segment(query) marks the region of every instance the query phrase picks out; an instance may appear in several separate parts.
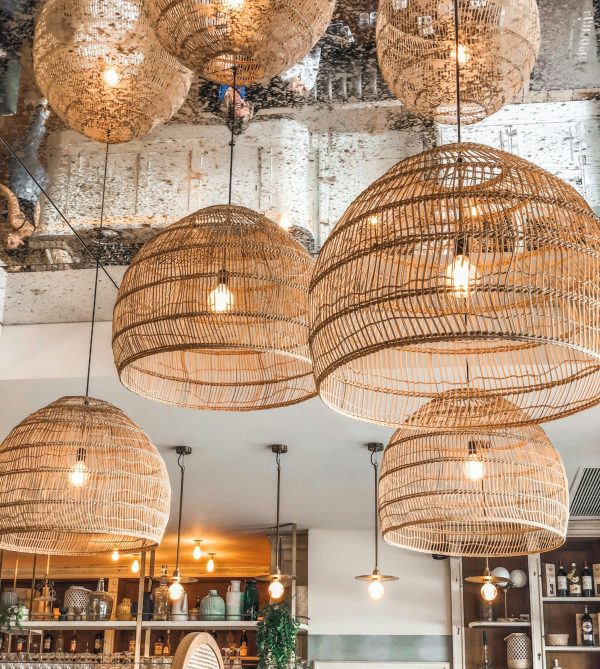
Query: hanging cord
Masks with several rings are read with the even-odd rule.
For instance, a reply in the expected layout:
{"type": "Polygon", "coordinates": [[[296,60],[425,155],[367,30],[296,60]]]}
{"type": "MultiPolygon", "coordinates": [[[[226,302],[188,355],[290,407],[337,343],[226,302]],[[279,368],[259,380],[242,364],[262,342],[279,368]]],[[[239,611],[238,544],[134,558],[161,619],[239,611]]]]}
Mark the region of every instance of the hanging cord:
{"type": "MultiPolygon", "coordinates": [[[[95,274],[93,295],[92,312],[88,358],[85,395],[87,404],[89,392],[93,344],[94,338],[95,321],[100,263],[99,258],[96,258],[95,274]]],[[[106,190],[108,157],[109,145],[107,142],[105,152],[103,182],[99,226],[98,230],[101,231],[103,227],[106,190]]]]}
{"type": "Polygon", "coordinates": [[[371,463],[374,469],[375,484],[374,488],[375,488],[374,522],[375,544],[375,571],[378,571],[378,515],[377,511],[378,497],[378,463],[376,457],[376,452],[371,452],[370,457],[371,463]]]}
{"type": "Polygon", "coordinates": [[[181,471],[180,490],[178,523],[176,557],[176,573],[178,573],[179,569],[180,548],[181,528],[182,519],[183,501],[184,480],[185,472],[185,454],[179,454],[177,463],[181,471]]]}
{"type": "Polygon", "coordinates": [[[276,574],[279,574],[280,570],[279,556],[280,548],[280,490],[281,474],[280,453],[276,453],[277,477],[277,494],[276,517],[276,574]]]}
{"type": "Polygon", "coordinates": [[[233,167],[235,140],[234,127],[235,129],[235,113],[237,74],[237,66],[233,65],[233,91],[231,108],[230,121],[231,125],[230,150],[229,181],[228,201],[228,205],[231,206],[232,198],[232,189],[233,167]]]}
{"type": "Polygon", "coordinates": [[[119,286],[108,272],[106,268],[92,250],[58,207],[53,200],[32,173],[26,166],[7,141],[0,134],[0,142],[4,145],[11,155],[19,164],[27,174],[35,185],[46,198],[60,217],[70,229],[78,240],[87,254],[94,260],[110,281],[118,291],[119,286]]]}
{"type": "Polygon", "coordinates": [[[455,66],[456,88],[457,129],[457,141],[461,143],[461,102],[460,79],[460,68],[459,55],[460,51],[459,44],[459,0],[454,0],[454,19],[455,41],[455,66]]]}

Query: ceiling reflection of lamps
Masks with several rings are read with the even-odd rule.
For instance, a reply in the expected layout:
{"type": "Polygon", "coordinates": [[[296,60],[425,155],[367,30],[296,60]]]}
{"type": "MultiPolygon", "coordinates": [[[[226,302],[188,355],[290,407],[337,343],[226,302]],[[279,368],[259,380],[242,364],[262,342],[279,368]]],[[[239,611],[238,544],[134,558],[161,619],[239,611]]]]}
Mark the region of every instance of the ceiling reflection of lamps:
{"type": "Polygon", "coordinates": [[[161,48],[145,16],[141,0],[105,0],[101,3],[90,0],[49,0],[42,6],[36,22],[33,49],[33,61],[37,83],[52,108],[63,122],[73,129],[96,141],[114,143],[125,142],[146,134],[173,116],[185,100],[191,83],[192,73],[161,48]]]}
{"type": "Polygon", "coordinates": [[[475,404],[473,409],[466,400],[460,405],[442,397],[424,407],[414,420],[396,431],[384,453],[379,484],[379,515],[384,540],[393,545],[422,552],[452,556],[495,557],[524,555],[554,550],[563,544],[566,536],[569,502],[567,478],[560,456],[540,427],[531,425],[491,429],[483,427],[440,429],[438,415],[454,411],[467,417],[466,423],[475,423],[478,417],[515,409],[498,400],[475,404]],[[483,476],[469,476],[466,466],[472,456],[473,444],[477,444],[477,454],[481,461],[483,476]],[[419,427],[428,421],[432,426],[429,430],[419,427]]]}
{"type": "Polygon", "coordinates": [[[115,562],[119,561],[120,557],[120,554],[118,550],[116,549],[112,551],[111,558],[114,562],[115,562]]]}
{"type": "Polygon", "coordinates": [[[196,561],[200,559],[202,555],[202,551],[201,546],[202,540],[196,539],[194,542],[195,546],[193,550],[193,557],[196,561]]]}
{"type": "Polygon", "coordinates": [[[283,3],[272,0],[206,0],[201,4],[191,0],[147,0],[151,22],[163,47],[181,62],[204,78],[223,84],[233,85],[235,76],[239,84],[246,85],[258,82],[268,83],[271,78],[283,72],[303,59],[324,33],[330,21],[335,3],[331,0],[298,0],[294,3],[283,3]]]}
{"type": "Polygon", "coordinates": [[[182,580],[179,566],[181,535],[181,529],[183,505],[184,482],[185,470],[185,456],[191,454],[192,448],[185,446],[179,446],[174,449],[178,456],[177,463],[180,469],[180,487],[177,536],[176,561],[176,565],[173,575],[173,581],[169,588],[169,596],[171,600],[176,600],[180,598],[184,591],[181,581],[182,580]]]}
{"type": "Polygon", "coordinates": [[[379,530],[378,511],[377,507],[378,491],[378,465],[376,455],[383,451],[383,444],[377,443],[370,443],[367,446],[371,456],[370,460],[374,470],[375,486],[375,507],[374,530],[375,566],[372,574],[356,576],[356,580],[371,582],[368,588],[369,595],[372,599],[377,600],[383,596],[384,592],[383,582],[398,580],[398,577],[381,574],[378,563],[379,551],[378,553],[379,530]]]}
{"type": "Polygon", "coordinates": [[[486,557],[484,573],[480,576],[465,577],[465,581],[471,583],[480,584],[481,588],[480,593],[483,600],[487,602],[494,601],[497,596],[497,586],[501,586],[506,582],[501,578],[496,576],[490,571],[488,558],[486,557]]]}
{"type": "Polygon", "coordinates": [[[280,563],[281,546],[280,535],[280,508],[281,474],[281,455],[286,454],[288,450],[287,446],[282,444],[276,444],[271,446],[271,451],[275,454],[276,458],[277,477],[276,514],[275,562],[276,562],[274,573],[257,577],[258,580],[269,581],[268,591],[272,600],[281,600],[285,593],[285,586],[287,582],[295,580],[295,575],[281,574],[280,563]]]}
{"type": "Polygon", "coordinates": [[[439,122],[453,124],[456,120],[456,82],[455,71],[457,55],[461,71],[460,92],[463,100],[461,117],[464,124],[477,122],[516,99],[527,84],[539,50],[540,38],[539,12],[535,0],[494,0],[490,2],[471,2],[460,0],[455,3],[457,14],[452,10],[452,2],[442,3],[437,0],[399,3],[395,0],[381,0],[378,10],[376,34],[378,60],[382,74],[392,93],[410,110],[439,122]],[[459,48],[455,49],[455,34],[458,34],[459,48]]]}
{"type": "Polygon", "coordinates": [[[113,352],[120,379],[127,388],[145,397],[169,404],[198,409],[230,411],[248,411],[291,405],[316,395],[308,342],[308,288],[314,262],[304,247],[289,234],[263,215],[246,208],[231,204],[235,135],[231,123],[229,204],[203,208],[159,232],[135,256],[121,283],[113,315],[113,352]]]}
{"type": "Polygon", "coordinates": [[[131,569],[132,574],[138,574],[140,571],[140,565],[138,557],[135,557],[132,562],[130,570],[131,569]]]}

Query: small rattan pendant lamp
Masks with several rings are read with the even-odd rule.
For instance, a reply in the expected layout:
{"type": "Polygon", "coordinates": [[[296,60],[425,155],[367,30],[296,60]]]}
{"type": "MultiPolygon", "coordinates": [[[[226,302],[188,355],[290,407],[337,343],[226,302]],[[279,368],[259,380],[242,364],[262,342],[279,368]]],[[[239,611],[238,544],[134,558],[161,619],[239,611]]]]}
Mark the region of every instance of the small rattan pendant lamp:
{"type": "Polygon", "coordinates": [[[124,142],[143,136],[173,116],[184,102],[190,86],[192,74],[161,47],[146,18],[141,0],[46,0],[36,21],[33,49],[33,62],[38,86],[59,118],[73,129],[96,141],[114,143],[124,142]]]}
{"type": "MultiPolygon", "coordinates": [[[[434,426],[442,422],[434,416],[444,414],[454,408],[442,398],[433,401],[423,409],[424,416],[416,415],[393,435],[384,453],[381,469],[378,506],[383,538],[389,544],[417,551],[455,556],[500,557],[531,554],[554,550],[563,544],[566,536],[569,504],[568,484],[561,458],[541,428],[535,425],[492,429],[473,427],[450,430],[424,429],[419,426],[431,418],[434,426]]],[[[489,400],[486,409],[497,414],[516,412],[505,401],[489,400]]],[[[454,409],[462,416],[468,416],[471,408],[466,400],[454,409]]],[[[474,407],[475,419],[464,423],[476,423],[484,408],[479,404],[474,407]]]]}
{"type": "Polygon", "coordinates": [[[264,216],[249,209],[231,204],[234,139],[233,108],[232,104],[229,203],[200,210],[161,231],[142,248],[134,258],[121,283],[113,315],[113,353],[120,379],[127,388],[145,397],[170,404],[198,409],[245,411],[285,406],[306,400],[316,394],[308,345],[308,286],[314,262],[302,245],[288,233],[264,216]]]}
{"type": "MultiPolygon", "coordinates": [[[[143,430],[120,410],[107,402],[90,397],[89,392],[99,266],[98,258],[96,264],[92,317],[85,395],[60,398],[29,416],[13,429],[0,446],[0,548],[20,552],[62,555],[97,555],[133,552],[155,548],[161,543],[170,512],[170,483],[164,461],[143,430]]],[[[100,226],[103,220],[108,154],[106,145],[100,226]]]]}
{"type": "MultiPolygon", "coordinates": [[[[410,110],[441,123],[455,124],[456,116],[454,69],[455,15],[451,1],[429,0],[402,2],[395,0],[379,0],[376,34],[377,53],[381,72],[392,93],[410,110]]],[[[536,0],[486,0],[482,2],[459,0],[460,29],[458,58],[462,66],[461,87],[462,106],[461,119],[464,124],[480,121],[517,98],[527,84],[539,50],[540,38],[539,14],[536,0]]]]}
{"type": "Polygon", "coordinates": [[[310,341],[318,390],[324,402],[339,412],[374,423],[397,426],[426,414],[415,411],[439,395],[457,407],[454,411],[436,414],[424,427],[452,428],[474,418],[473,412],[461,414],[462,400],[468,398],[471,404],[497,397],[508,401],[503,410],[477,416],[478,425],[507,426],[552,420],[587,408],[600,402],[600,228],[598,220],[581,196],[565,182],[519,157],[479,144],[461,143],[460,63],[456,57],[458,143],[434,148],[399,162],[364,191],[345,212],[321,250],[310,286],[310,341]]]}

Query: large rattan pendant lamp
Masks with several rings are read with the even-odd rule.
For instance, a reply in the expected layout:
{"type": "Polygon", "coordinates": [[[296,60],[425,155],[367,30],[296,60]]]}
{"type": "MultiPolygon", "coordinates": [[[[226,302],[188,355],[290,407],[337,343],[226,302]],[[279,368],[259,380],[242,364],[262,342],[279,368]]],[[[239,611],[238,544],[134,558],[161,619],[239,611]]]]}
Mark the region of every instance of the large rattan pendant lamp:
{"type": "MultiPolygon", "coordinates": [[[[161,543],[170,512],[170,484],[164,461],[143,430],[119,409],[107,402],[89,397],[99,264],[97,260],[96,268],[85,395],[60,398],[30,415],[12,430],[0,447],[0,549],[36,554],[73,555],[97,555],[133,552],[155,548],[161,543]]],[[[107,144],[105,157],[100,226],[103,220],[108,154],[107,144]]]]}
{"type": "Polygon", "coordinates": [[[204,78],[232,86],[235,67],[237,84],[268,83],[270,79],[299,62],[312,48],[324,33],[332,17],[335,0],[209,0],[199,3],[194,0],[146,0],[152,24],[163,47],[188,67],[204,78]]]}
{"type": "Polygon", "coordinates": [[[160,46],[145,16],[142,0],[45,0],[36,22],[33,49],[33,62],[38,85],[55,113],[70,127],[95,141],[117,143],[141,137],[172,117],[184,102],[191,83],[191,73],[160,46]]]}
{"type": "MultiPolygon", "coordinates": [[[[379,0],[376,37],[379,67],[392,93],[409,109],[441,123],[455,124],[456,112],[454,69],[457,55],[454,48],[456,25],[452,0],[420,0],[405,2],[394,0],[379,0]]],[[[479,121],[517,98],[527,84],[539,50],[540,38],[539,15],[536,0],[460,0],[458,4],[460,16],[460,26],[458,58],[462,66],[461,87],[462,103],[461,118],[464,124],[479,121]]]]}
{"type": "Polygon", "coordinates": [[[416,410],[440,395],[456,408],[426,420],[422,426],[441,428],[470,425],[507,426],[548,421],[586,409],[600,401],[600,336],[596,325],[600,316],[600,223],[582,197],[567,183],[519,157],[479,144],[461,143],[460,63],[456,57],[458,143],[434,148],[399,162],[364,191],[345,212],[321,250],[310,286],[310,341],[320,398],[337,411],[369,422],[398,426],[427,414],[416,410]],[[500,410],[473,411],[477,404],[497,397],[507,400],[500,410]],[[464,399],[469,399],[470,412],[463,412],[464,399]]]}
{"type": "MultiPolygon", "coordinates": [[[[379,484],[379,514],[384,541],[393,545],[417,551],[455,556],[499,557],[531,554],[553,550],[564,544],[568,521],[568,484],[561,458],[541,428],[535,425],[491,429],[474,427],[443,431],[434,426],[442,422],[434,417],[453,409],[443,398],[432,402],[423,409],[424,416],[417,415],[393,435],[384,453],[379,484]],[[432,429],[419,428],[428,419],[432,419],[432,429]]],[[[504,401],[490,400],[486,407],[493,413],[512,413],[517,409],[504,401]]],[[[469,413],[469,402],[462,402],[455,410],[463,417],[469,413]]],[[[481,406],[476,406],[476,415],[481,415],[481,406]]]]}
{"type": "Polygon", "coordinates": [[[306,400],[316,394],[308,345],[308,287],[314,262],[302,245],[289,234],[263,215],[249,209],[231,204],[234,138],[232,117],[229,190],[229,204],[201,209],[160,232],[138,252],[122,280],[113,315],[113,350],[116,366],[122,383],[132,391],[154,400],[185,407],[229,411],[244,411],[285,406],[306,400]]]}

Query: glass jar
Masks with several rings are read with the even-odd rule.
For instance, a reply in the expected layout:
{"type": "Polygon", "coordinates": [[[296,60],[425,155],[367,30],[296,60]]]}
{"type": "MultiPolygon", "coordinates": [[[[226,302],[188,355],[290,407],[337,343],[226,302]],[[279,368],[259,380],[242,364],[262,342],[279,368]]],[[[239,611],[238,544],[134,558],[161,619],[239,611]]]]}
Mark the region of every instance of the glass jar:
{"type": "Polygon", "coordinates": [[[153,620],[160,621],[166,621],[169,617],[169,589],[167,571],[167,565],[162,565],[162,573],[159,581],[159,585],[155,588],[153,593],[154,605],[153,620]]]}
{"type": "Polygon", "coordinates": [[[102,577],[98,583],[98,587],[96,591],[91,594],[89,598],[89,616],[91,620],[105,620],[110,619],[113,606],[113,598],[105,591],[104,580],[102,577]]]}
{"type": "Polygon", "coordinates": [[[259,605],[259,601],[257,588],[255,579],[246,579],[246,585],[244,593],[243,607],[244,615],[244,619],[254,621],[258,619],[259,605]]]}

